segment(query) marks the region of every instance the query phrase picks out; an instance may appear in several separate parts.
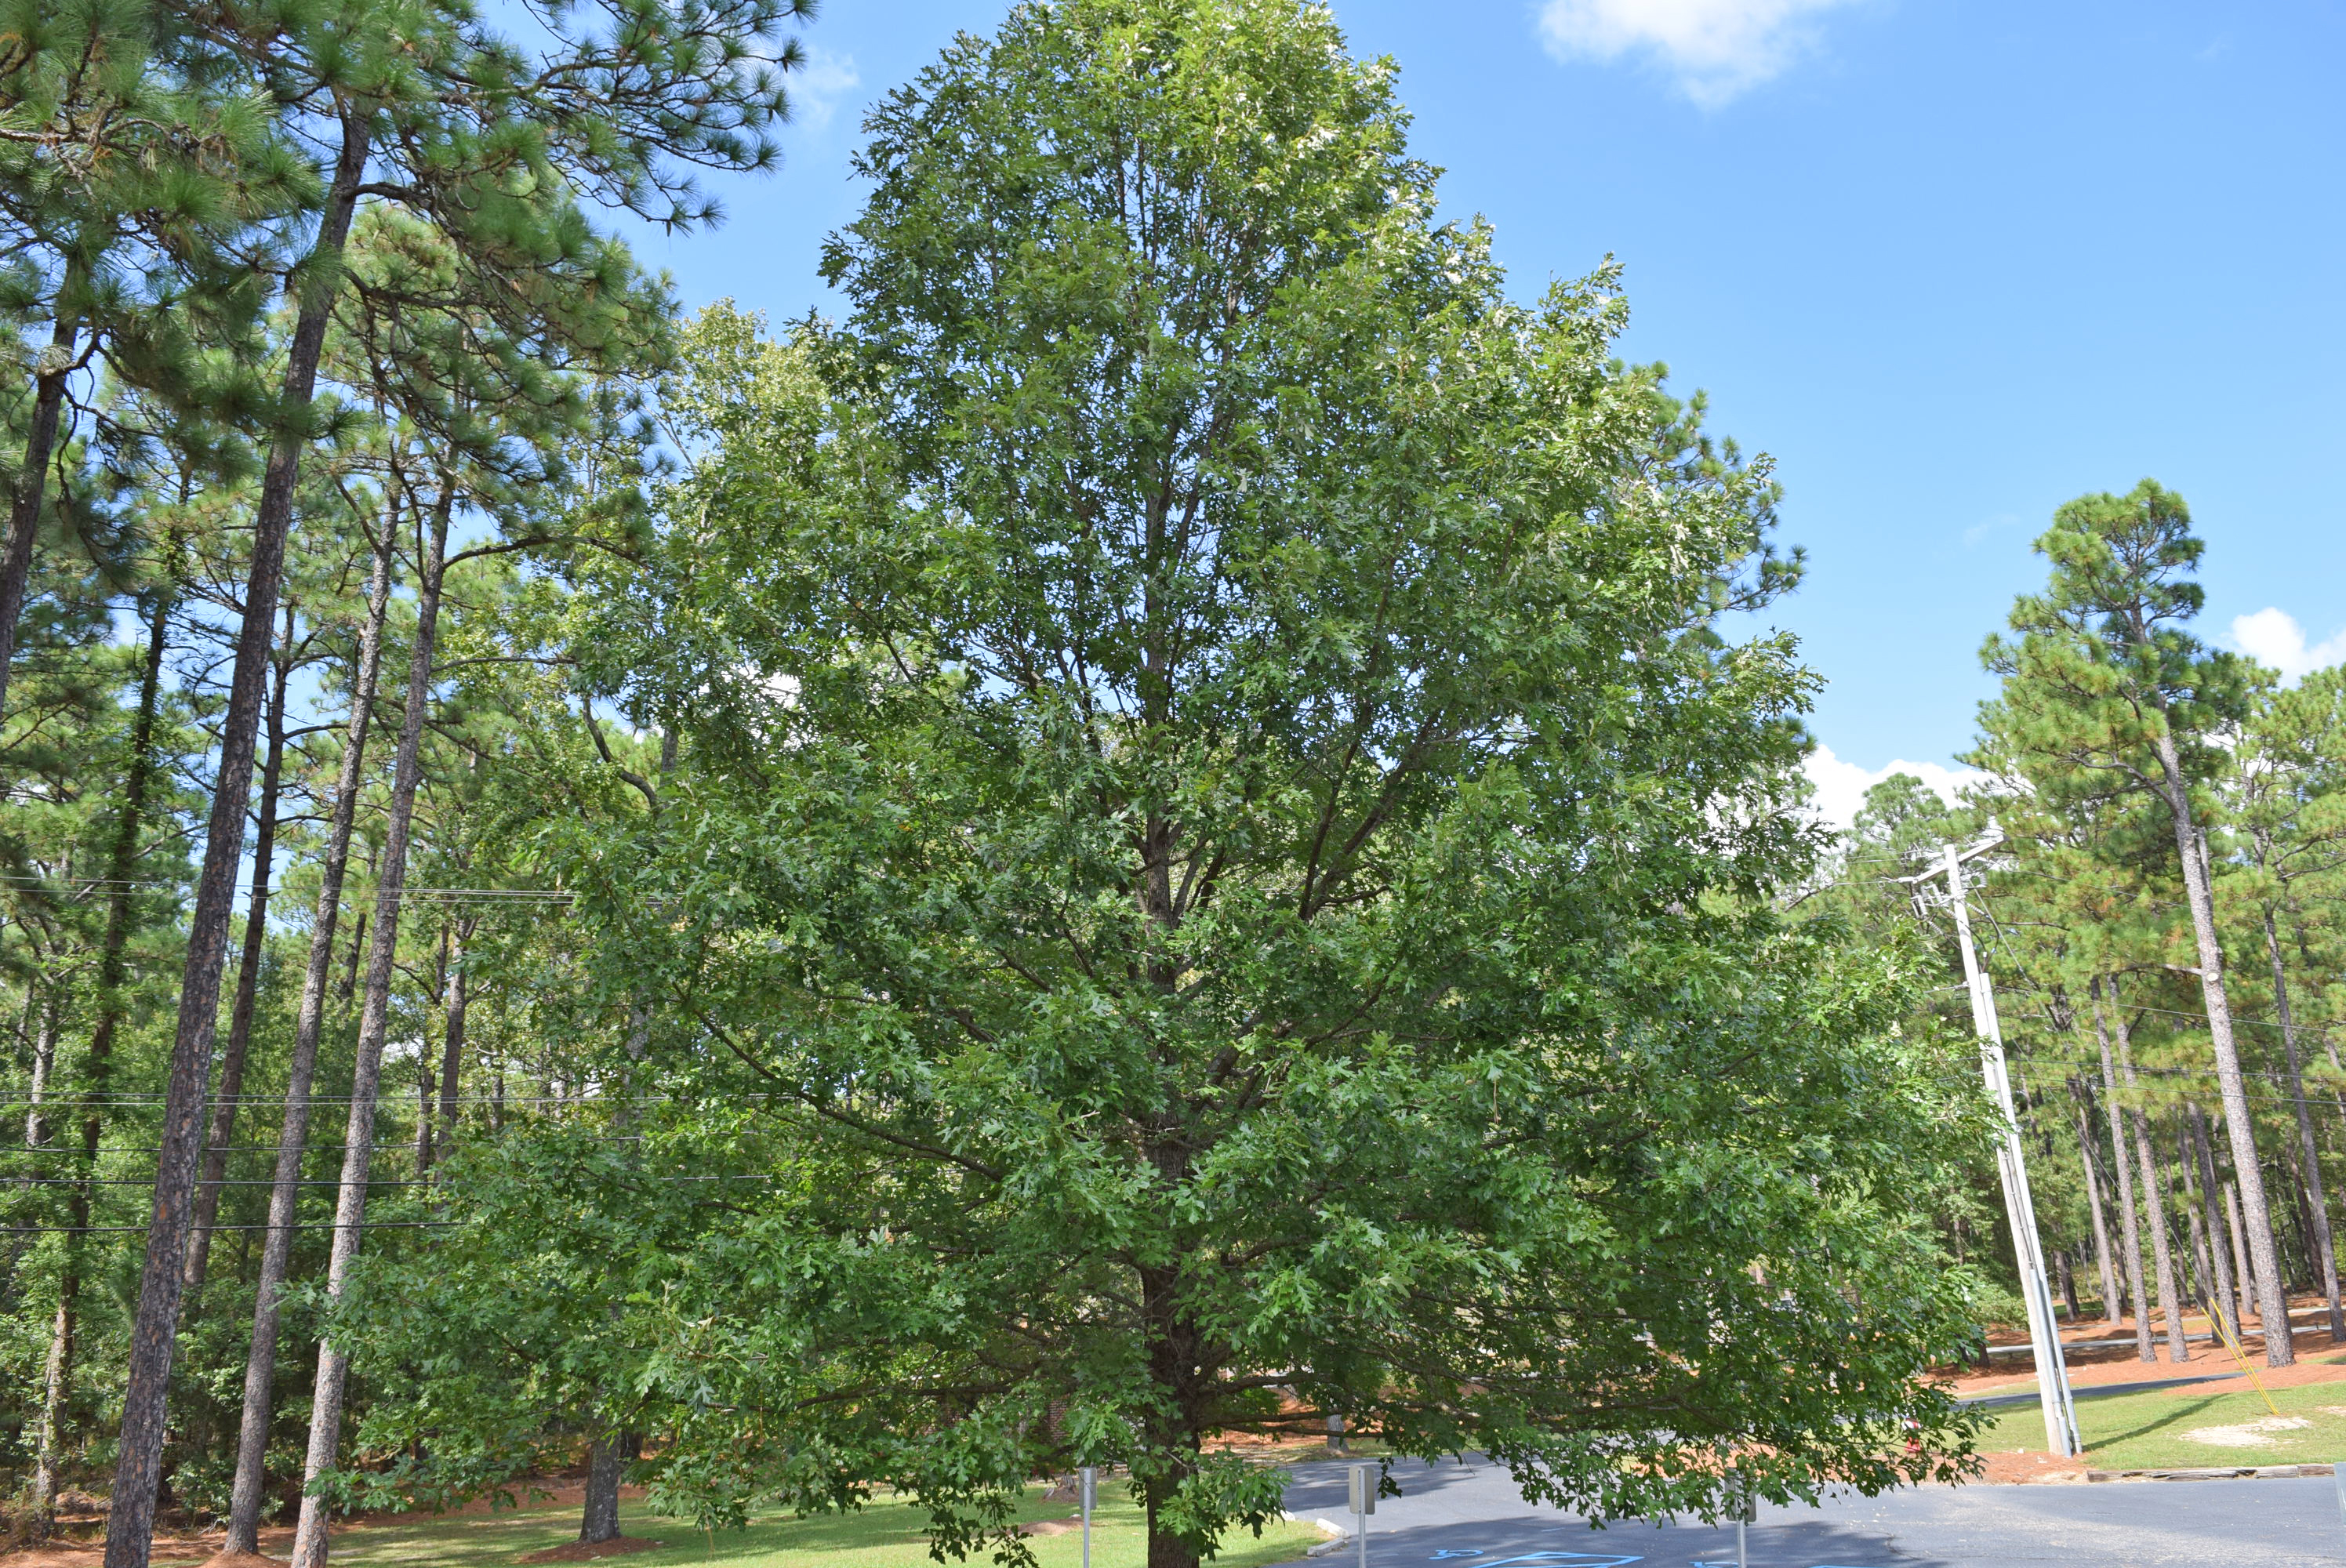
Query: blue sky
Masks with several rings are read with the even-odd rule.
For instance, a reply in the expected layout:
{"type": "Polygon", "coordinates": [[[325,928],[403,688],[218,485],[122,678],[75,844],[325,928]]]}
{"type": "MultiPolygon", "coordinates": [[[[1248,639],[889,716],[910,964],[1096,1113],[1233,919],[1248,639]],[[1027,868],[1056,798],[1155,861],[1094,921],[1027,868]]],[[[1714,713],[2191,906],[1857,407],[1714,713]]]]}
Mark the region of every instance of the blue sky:
{"type": "MultiPolygon", "coordinates": [[[[1829,812],[1891,762],[1947,765],[1970,739],[1975,705],[1989,690],[1975,648],[2041,570],[2028,545],[2063,499],[2155,476],[2187,495],[2208,545],[2206,635],[2299,671],[2346,656],[2346,505],[2337,488],[2346,323],[2346,164],[2341,160],[2346,6],[2310,5],[2055,5],[1941,0],[1546,0],[1447,6],[1337,0],[1354,52],[1395,57],[1419,154],[1442,166],[1451,211],[1488,217],[1519,293],[1618,256],[1635,314],[1627,352],[1670,364],[1679,389],[1708,391],[1717,429],[1775,457],[1786,492],[1783,539],[1810,552],[1807,585],[1776,614],[1830,681],[1812,719],[1829,812]]],[[[855,210],[846,162],[865,103],[918,69],[958,29],[987,31],[1005,7],[980,0],[825,0],[780,175],[723,187],[730,219],[714,234],[639,242],[694,305],[725,294],[779,317],[832,308],[813,269],[821,238],[855,210]]]]}

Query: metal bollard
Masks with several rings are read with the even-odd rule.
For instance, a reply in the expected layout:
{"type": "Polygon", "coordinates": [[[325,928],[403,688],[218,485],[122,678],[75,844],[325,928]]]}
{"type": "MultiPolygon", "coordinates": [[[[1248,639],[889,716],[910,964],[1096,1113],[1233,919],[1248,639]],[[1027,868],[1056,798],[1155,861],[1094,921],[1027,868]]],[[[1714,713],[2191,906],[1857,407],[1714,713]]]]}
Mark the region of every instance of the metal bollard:
{"type": "Polygon", "coordinates": [[[1081,1518],[1081,1568],[1091,1568],[1091,1520],[1096,1502],[1096,1467],[1086,1466],[1078,1470],[1079,1492],[1079,1507],[1081,1518]]]}
{"type": "Polygon", "coordinates": [[[1376,1467],[1365,1464],[1355,1464],[1348,1467],[1350,1488],[1350,1509],[1354,1517],[1358,1568],[1367,1568],[1367,1518],[1374,1513],[1377,1495],[1376,1467]]]}
{"type": "Polygon", "coordinates": [[[1748,1568],[1747,1527],[1757,1521],[1757,1500],[1749,1479],[1737,1470],[1729,1470],[1728,1474],[1731,1492],[1732,1515],[1735,1523],[1737,1568],[1748,1568]]]}

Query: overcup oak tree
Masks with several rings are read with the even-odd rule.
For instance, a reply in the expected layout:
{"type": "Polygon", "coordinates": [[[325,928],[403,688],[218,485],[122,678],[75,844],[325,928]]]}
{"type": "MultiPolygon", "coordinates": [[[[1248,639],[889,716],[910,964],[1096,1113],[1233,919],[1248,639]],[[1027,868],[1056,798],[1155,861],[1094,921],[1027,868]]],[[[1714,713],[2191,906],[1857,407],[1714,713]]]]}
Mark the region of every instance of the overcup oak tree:
{"type": "Polygon", "coordinates": [[[1148,1519],[1151,1568],[1192,1568],[1234,1529],[1277,1517],[1281,1476],[1213,1449],[1218,1433],[1313,1431],[1336,1412],[1409,1454],[1487,1450],[1535,1496],[1599,1517],[1719,1509],[1727,1461],[1784,1498],[1837,1481],[1870,1491],[1959,1469],[1970,1420],[1921,1376],[1970,1332],[1913,1199],[1987,1127],[1959,1042],[1896,1029],[1927,975],[1915,956],[1779,922],[1764,896],[1804,871],[1819,846],[1791,811],[1809,676],[1780,636],[1727,645],[1718,617],[1766,606],[1796,575],[1766,550],[1772,486],[1611,349],[1625,315],[1610,272],[1512,305],[1480,231],[1437,223],[1432,171],[1408,156],[1390,66],[1350,59],[1326,11],[1281,0],[1073,0],[1015,9],[994,39],[964,38],[872,116],[868,208],[827,252],[852,321],[778,349],[726,348],[714,445],[668,503],[667,566],[582,608],[581,672],[680,742],[658,818],[577,847],[597,979],[619,1001],[653,998],[643,1082],[755,1115],[790,1152],[731,1245],[680,1257],[637,1289],[678,1326],[637,1384],[668,1417],[644,1470],[668,1504],[736,1518],[753,1492],[822,1507],[891,1483],[928,1508],[938,1550],[1025,1559],[1007,1511],[1029,1474],[1077,1462],[1123,1465],[1148,1519]]]}
{"type": "Polygon", "coordinates": [[[2223,738],[2244,720],[2251,668],[2233,655],[2208,648],[2185,628],[2205,596],[2191,575],[2203,550],[2181,497],[2146,479],[2127,495],[2086,495],[2062,506],[2035,547],[2053,563],[2045,592],[2019,597],[2009,617],[2014,639],[1992,636],[1983,649],[1984,663],[2004,680],[1991,722],[2033,786],[2066,803],[2101,796],[2143,795],[2157,802],[2173,842],[2194,939],[2198,983],[2216,1068],[2270,1365],[2293,1362],[2282,1276],[2233,1025],[2206,858],[2207,788],[2224,769],[2223,738]]]}

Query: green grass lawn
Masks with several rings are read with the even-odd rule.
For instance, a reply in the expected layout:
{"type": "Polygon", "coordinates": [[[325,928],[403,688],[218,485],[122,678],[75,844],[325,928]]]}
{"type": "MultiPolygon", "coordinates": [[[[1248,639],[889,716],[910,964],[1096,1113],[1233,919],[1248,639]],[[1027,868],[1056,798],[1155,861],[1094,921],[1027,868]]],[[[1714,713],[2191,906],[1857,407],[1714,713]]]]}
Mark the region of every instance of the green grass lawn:
{"type": "MultiPolygon", "coordinates": [[[[2256,1390],[2240,1381],[2220,1393],[2156,1390],[2128,1395],[2077,1398],[2075,1405],[2088,1461],[2097,1468],[2181,1468],[2346,1461],[2346,1381],[2272,1390],[2280,1421],[2256,1390]]],[[[1979,1445],[1985,1451],[2045,1450],[2045,1431],[2040,1409],[2034,1402],[2002,1409],[1979,1445]]]]}
{"type": "MultiPolygon", "coordinates": [[[[661,1541],[664,1547],[602,1560],[613,1568],[673,1568],[716,1564],[727,1568],[932,1568],[920,1512],[907,1504],[882,1500],[856,1513],[798,1519],[783,1514],[756,1516],[747,1529],[704,1535],[688,1522],[623,1509],[623,1532],[661,1541]]],[[[508,1568],[517,1557],[576,1539],[578,1510],[573,1506],[351,1528],[335,1535],[332,1553],[337,1562],[371,1568],[508,1568]]],[[[1094,1517],[1094,1568],[1142,1568],[1146,1548],[1139,1511],[1127,1499],[1103,1497],[1094,1517]]],[[[1295,1560],[1323,1537],[1309,1524],[1280,1523],[1267,1528],[1260,1540],[1241,1530],[1227,1539],[1216,1563],[1225,1568],[1258,1568],[1295,1560]]],[[[1042,1568],[1076,1568],[1081,1537],[1071,1532],[1028,1539],[1042,1568]]],[[[1046,1503],[1038,1488],[1021,1515],[1024,1520],[1065,1519],[1074,1512],[1066,1503],[1046,1503]]]]}

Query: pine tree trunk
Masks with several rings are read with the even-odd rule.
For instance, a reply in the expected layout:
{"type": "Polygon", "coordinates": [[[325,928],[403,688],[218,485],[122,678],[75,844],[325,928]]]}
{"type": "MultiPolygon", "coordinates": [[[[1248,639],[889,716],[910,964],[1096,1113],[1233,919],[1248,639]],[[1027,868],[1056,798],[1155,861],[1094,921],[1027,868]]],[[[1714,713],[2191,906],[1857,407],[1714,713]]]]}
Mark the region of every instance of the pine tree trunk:
{"type": "Polygon", "coordinates": [[[46,1539],[53,1528],[64,1442],[64,1416],[76,1344],[80,1270],[74,1266],[61,1278],[51,1328],[51,1344],[45,1362],[42,1406],[36,1438],[36,1459],[29,1506],[29,1533],[36,1542],[46,1539]]]}
{"type": "Polygon", "coordinates": [[[352,685],[352,697],[321,873],[291,1056],[255,1300],[225,1552],[256,1554],[265,1486],[264,1466],[272,1403],[281,1290],[288,1274],[315,1070],[333,960],[336,931],[358,799],[364,779],[364,753],[375,697],[398,513],[392,505],[372,565],[352,685]]]}
{"type": "MultiPolygon", "coordinates": [[[[272,637],[301,454],[310,437],[306,426],[280,432],[272,442],[262,481],[201,871],[189,921],[160,1136],[146,1257],[129,1344],[117,1462],[107,1527],[105,1568],[148,1568],[166,1434],[168,1386],[173,1359],[216,1018],[272,637]]],[[[341,152],[306,270],[310,278],[289,343],[281,402],[291,409],[310,407],[345,241],[366,160],[367,132],[358,121],[344,117],[341,152]]]]}
{"type": "Polygon", "coordinates": [[[2212,1306],[2215,1297],[2207,1281],[2212,1277],[2204,1239],[2196,1169],[2197,1162],[2188,1115],[2178,1109],[2176,1123],[2175,1168],[2179,1179],[2181,1207],[2188,1227],[2190,1246],[2185,1262],[2189,1274],[2188,1297],[2207,1316],[2214,1317],[2212,1306]]]}
{"type": "MultiPolygon", "coordinates": [[[[2238,1321],[2245,1324],[2253,1313],[2258,1291],[2252,1280],[2253,1266],[2243,1242],[2240,1212],[2236,1185],[2227,1180],[2222,1185],[2224,1202],[2223,1210],[2234,1268],[2234,1276],[2239,1290],[2238,1321]]],[[[2272,1326],[2259,1317],[2259,1326],[2270,1334],[2272,1326]]]]}
{"type": "Polygon", "coordinates": [[[2203,1216],[2195,1197],[2186,1210],[2190,1237],[2190,1263],[2195,1270],[2192,1287],[2194,1298],[2203,1314],[2216,1326],[2224,1322],[2215,1288],[2209,1282],[2211,1278],[2210,1253],[2207,1239],[2203,1216]]]}
{"type": "MultiPolygon", "coordinates": [[[[421,743],[429,700],[449,514],[454,501],[452,484],[444,473],[419,566],[416,626],[382,859],[372,937],[370,947],[328,1279],[329,1301],[340,1300],[359,1246],[365,1205],[413,805],[421,778],[421,743]]],[[[329,1339],[321,1341],[304,1478],[304,1492],[292,1557],[293,1568],[321,1568],[326,1559],[326,1502],[311,1490],[320,1475],[336,1462],[348,1369],[347,1356],[329,1339]]]]}
{"type": "Polygon", "coordinates": [[[338,989],[337,1001],[344,1006],[351,1004],[355,997],[361,962],[365,950],[368,928],[368,911],[362,909],[358,913],[342,977],[338,989]]]}
{"type": "Polygon", "coordinates": [[[2101,982],[2096,978],[2089,987],[2098,1045],[2105,1106],[2112,1137],[2113,1168],[2118,1189],[2123,1270],[2134,1320],[2138,1359],[2153,1363],[2157,1359],[2142,1267],[2140,1237],[2132,1173],[2127,1151],[2127,1110],[2119,1102],[2107,1024],[2103,1007],[2101,982]]]}
{"type": "Polygon", "coordinates": [[[2335,1341],[2346,1341],[2346,1311],[2341,1311],[2340,1278],[2312,1115],[2306,1091],[2293,1014],[2293,1005],[2272,910],[2269,903],[2263,910],[2263,924],[2273,976],[2275,1004],[2284,1046],[2290,1092],[2299,1135],[2302,1176],[2311,1228],[2310,1238],[2328,1309],[2331,1337],[2335,1341]]]}
{"type": "Polygon", "coordinates": [[[2218,1180],[2212,1157],[2211,1140],[2204,1114],[2196,1103],[2186,1103],[2187,1148],[2198,1183],[2198,1213],[2202,1223],[2202,1245],[2208,1256],[2203,1261],[2210,1283],[2211,1305],[2235,1346],[2239,1344],[2246,1326],[2239,1311],[2244,1288],[2236,1284],[2218,1180]]]}
{"type": "MultiPolygon", "coordinates": [[[[2165,1319],[2170,1363],[2182,1363],[2188,1359],[2188,1343],[2182,1321],[2184,1298],[2178,1288],[2172,1237],[2164,1198],[2165,1190],[2147,1116],[2138,1109],[2128,1109],[2125,1115],[2132,1126],[2146,1215],[2151,1233],[2159,1310],[2165,1319]]],[[[2109,1021],[2118,1047],[2118,1062],[2129,1093],[2138,1092],[2138,1078],[2130,1058],[2130,1031],[2115,978],[2107,982],[2112,1011],[2109,1021]]]]}
{"type": "Polygon", "coordinates": [[[45,1373],[31,1509],[34,1532],[45,1537],[53,1522],[65,1421],[77,1344],[77,1318],[87,1228],[91,1219],[93,1179],[107,1111],[114,1040],[124,1017],[128,950],[136,914],[134,889],[148,802],[154,775],[153,746],[173,595],[167,585],[151,590],[145,655],[121,807],[107,858],[107,918],[101,943],[97,985],[97,1012],[87,1049],[77,1182],[67,1196],[68,1230],[45,1373]]]}
{"type": "Polygon", "coordinates": [[[60,311],[34,380],[34,392],[23,460],[10,500],[5,540],[0,540],[0,713],[5,713],[10,667],[15,649],[17,630],[27,592],[47,473],[54,454],[79,331],[66,293],[80,290],[83,274],[78,265],[69,264],[59,288],[60,311]]]}
{"type": "Polygon", "coordinates": [[[419,1184],[429,1176],[433,1157],[433,1113],[434,1102],[434,1081],[429,1060],[420,1048],[429,1044],[419,1041],[418,1074],[414,1152],[416,1175],[419,1184]]]}
{"type": "Polygon", "coordinates": [[[2181,1205],[2188,1230],[2187,1266],[2192,1276],[2189,1285],[2189,1298],[2210,1322],[2211,1331],[2220,1329],[2225,1322],[2217,1290],[2205,1227],[2205,1212],[2199,1199],[2197,1162],[2188,1116],[2178,1111],[2177,1127],[2176,1167],[2180,1176],[2181,1205]]]}
{"type": "Polygon", "coordinates": [[[2114,1271],[2110,1237],[2096,1166],[2096,1145],[2091,1122],[2091,1100],[2082,1083],[2073,1081],[2072,1086],[2076,1103],[2076,1122],[2080,1156],[2085,1177],[2101,1293],[2102,1314],[2107,1327],[2120,1327],[2123,1316],[2123,1305],[2114,1271]]]}
{"type": "Polygon", "coordinates": [[[444,1045],[439,1081],[439,1139],[444,1149],[454,1140],[459,1109],[459,1089],[466,1036],[469,991],[464,957],[474,921],[468,918],[456,923],[444,1033],[444,1045]]]}
{"type": "Polygon", "coordinates": [[[2152,1232],[2154,1280],[2159,1295],[2159,1308],[2165,1327],[2169,1362],[2178,1364],[2188,1361],[2188,1335],[2184,1321],[2188,1303],[2178,1264],[2175,1232],[2166,1202],[2165,1171],[2156,1156],[2148,1117],[2140,1111],[2128,1111],[2146,1196],[2146,1210],[2152,1232]]]}
{"type": "Polygon", "coordinates": [[[2310,1216],[2305,1200],[2304,1176],[2294,1142],[2284,1137],[2280,1146],[2280,1168],[2268,1173],[2284,1183],[2289,1198],[2291,1239],[2296,1256],[2284,1248],[2280,1258],[2282,1269],[2281,1292],[2285,1300],[2306,1277],[2313,1256],[2310,1216]]]}
{"type": "MultiPolygon", "coordinates": [[[[2286,1321],[2286,1302],[2274,1295],[2280,1282],[2268,1198],[2254,1142],[2253,1128],[2233,1027],[2213,909],[2204,838],[2192,819],[2188,792],[2171,730],[2163,728],[2157,738],[2157,748],[2192,919],[2203,1003],[2214,1051],[2225,1124],[2241,1190],[2249,1252],[2262,1296],[2261,1311],[2267,1321],[2286,1321]]],[[[2268,1336],[2267,1361],[2276,1367],[2293,1364],[2293,1350],[2289,1335],[2268,1336]]]]}
{"type": "Polygon", "coordinates": [[[199,1298],[208,1270],[209,1256],[240,1100],[265,942],[285,740],[285,713],[295,617],[290,606],[285,612],[282,657],[277,661],[266,719],[267,748],[263,763],[253,850],[253,869],[237,986],[197,1194],[183,1286],[189,1298],[199,1298]]]}
{"type": "Polygon", "coordinates": [[[55,987],[27,987],[28,1008],[37,1000],[39,1023],[35,1028],[33,1058],[28,1088],[26,1140],[27,1147],[46,1146],[51,1135],[46,1113],[51,1076],[54,1073],[61,1007],[55,987]]]}

